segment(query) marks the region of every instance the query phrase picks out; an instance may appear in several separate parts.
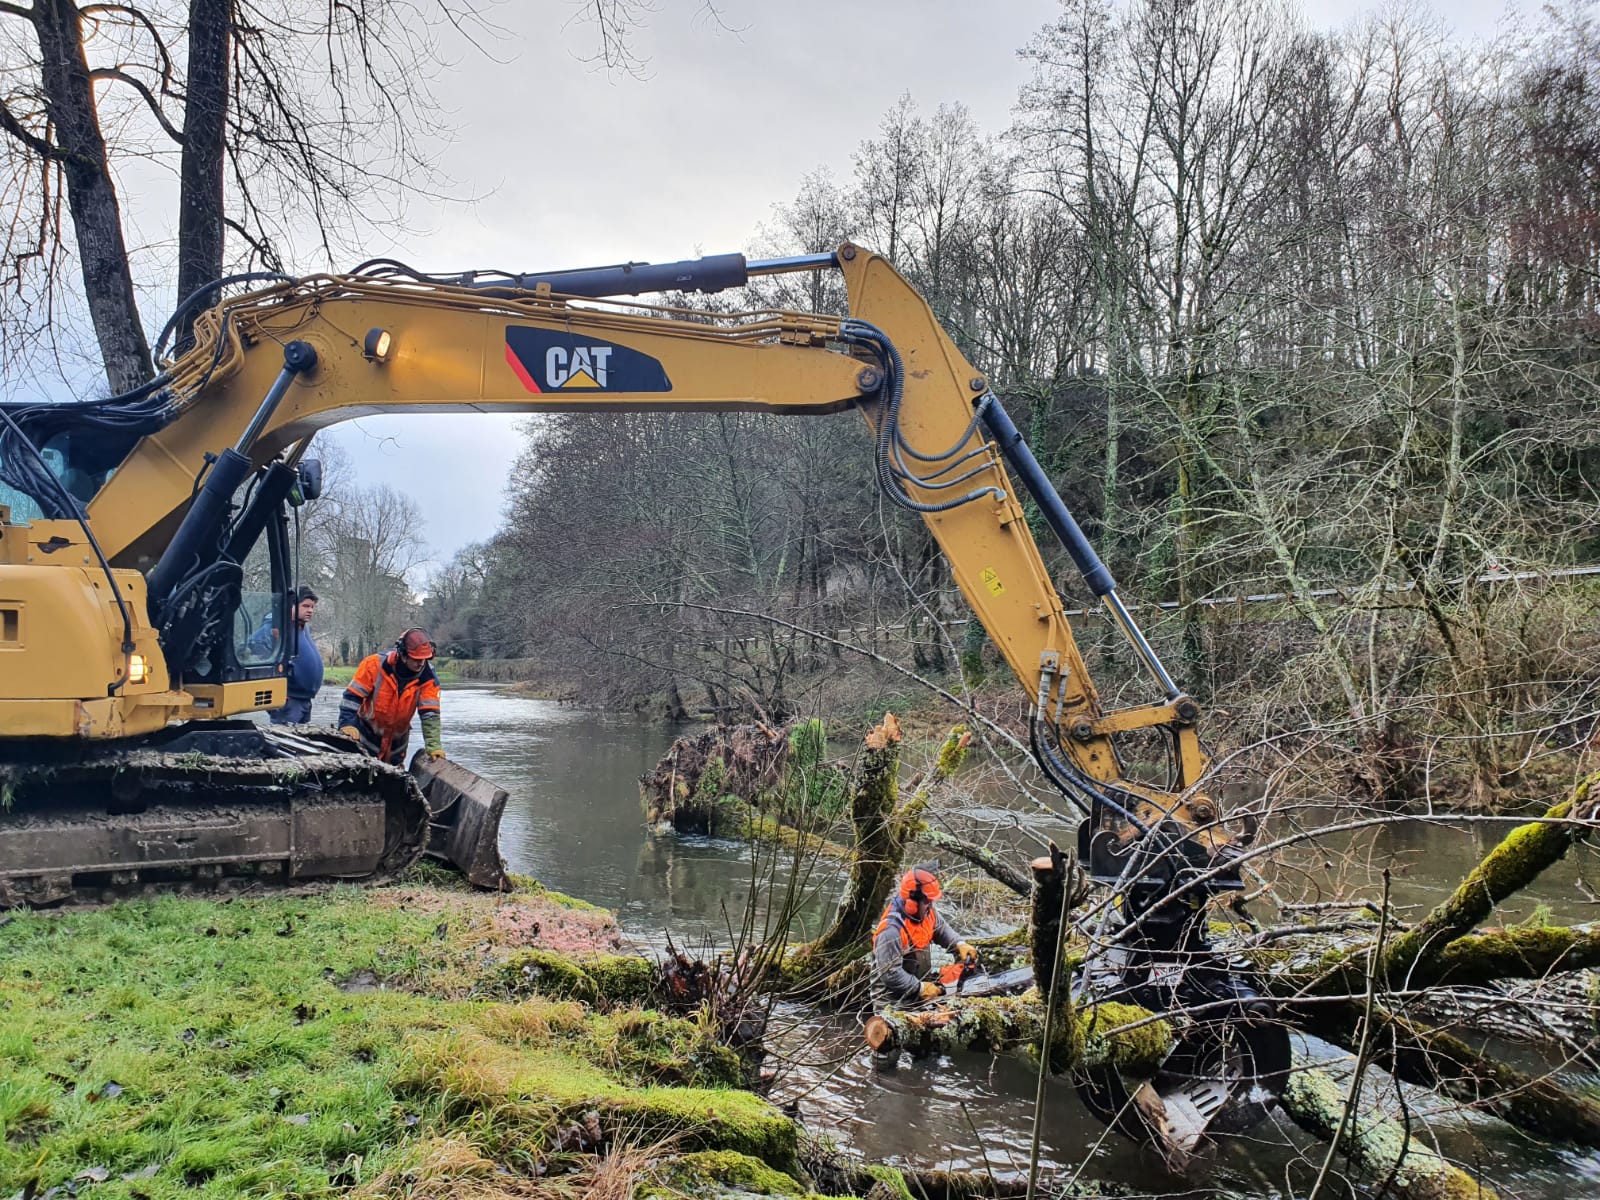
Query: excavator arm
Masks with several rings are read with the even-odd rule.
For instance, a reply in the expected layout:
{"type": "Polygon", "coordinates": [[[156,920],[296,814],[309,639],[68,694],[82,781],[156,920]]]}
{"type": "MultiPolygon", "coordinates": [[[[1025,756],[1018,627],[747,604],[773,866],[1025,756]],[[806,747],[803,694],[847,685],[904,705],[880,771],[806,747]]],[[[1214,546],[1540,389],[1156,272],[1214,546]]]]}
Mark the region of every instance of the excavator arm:
{"type": "MultiPolygon", "coordinates": [[[[833,255],[778,262],[775,269],[836,265],[848,288],[850,318],[771,310],[720,316],[560,292],[574,282],[595,291],[648,286],[656,280],[619,268],[614,279],[526,278],[509,287],[405,276],[318,276],[247,295],[209,310],[197,323],[195,344],[169,371],[176,413],[163,428],[141,439],[88,505],[89,524],[113,565],[156,569],[193,497],[200,467],[222,448],[240,443],[252,467],[264,467],[327,425],[362,415],[408,411],[736,410],[823,414],[858,406],[872,426],[880,480],[897,501],[920,509],[966,600],[1032,700],[1067,777],[1130,790],[1113,804],[1132,807],[1156,794],[1125,782],[1111,735],[1152,726],[1169,732],[1176,752],[1175,792],[1195,784],[1207,765],[1194,730],[1199,710],[1172,683],[1119,601],[1112,581],[979,372],[962,355],[920,295],[882,257],[848,244],[833,255]],[[1104,712],[1024,514],[1008,461],[1149,669],[1161,699],[1135,708],[1104,712]],[[302,358],[286,367],[284,349],[292,345],[302,358]]],[[[715,282],[729,279],[728,255],[715,282]]]]}
{"type": "MultiPolygon", "coordinates": [[[[362,759],[328,731],[262,732],[247,724],[203,720],[280,705],[289,645],[254,656],[256,610],[245,615],[246,558],[264,538],[272,553],[263,632],[288,623],[285,507],[313,484],[295,465],[318,429],[368,413],[475,410],[487,412],[743,410],[823,415],[854,406],[867,418],[880,490],[924,518],[965,598],[1029,697],[1032,747],[1043,773],[1083,812],[1078,857],[1120,896],[1122,946],[1106,953],[1111,993],[1157,1009],[1220,1003],[1252,1037],[1187,1034],[1153,1083],[1165,1111],[1162,1137],[1185,1153],[1262,1078],[1279,1078],[1289,1044],[1251,983],[1207,947],[1203,900],[1240,882],[1214,804],[1194,792],[1208,765],[1197,736],[1198,708],[1175,684],[1127,612],[1113,580],[982,375],[961,354],[921,296],[882,258],[847,243],[834,254],[748,264],[739,256],[523,277],[434,277],[383,261],[348,275],[295,279],[221,303],[197,317],[191,346],[147,389],[88,411],[0,411],[0,474],[38,500],[45,517],[25,524],[0,513],[0,902],[51,902],[91,888],[157,878],[381,876],[442,835],[448,857],[491,884],[500,877],[496,835],[503,795],[474,801],[472,773],[427,797],[399,770],[362,759]],[[1025,492],[1128,641],[1159,697],[1146,705],[1106,711],[1092,683],[1022,507],[1025,492]],[[618,300],[625,295],[735,287],[754,274],[826,268],[843,273],[849,317],[778,311],[713,313],[618,300]],[[1169,775],[1162,787],[1128,779],[1115,739],[1135,729],[1167,738],[1169,775]],[[44,458],[54,433],[68,461],[57,473],[44,458]]],[[[1114,1071],[1087,1084],[1086,1102],[1111,1123],[1133,1107],[1114,1071]]]]}

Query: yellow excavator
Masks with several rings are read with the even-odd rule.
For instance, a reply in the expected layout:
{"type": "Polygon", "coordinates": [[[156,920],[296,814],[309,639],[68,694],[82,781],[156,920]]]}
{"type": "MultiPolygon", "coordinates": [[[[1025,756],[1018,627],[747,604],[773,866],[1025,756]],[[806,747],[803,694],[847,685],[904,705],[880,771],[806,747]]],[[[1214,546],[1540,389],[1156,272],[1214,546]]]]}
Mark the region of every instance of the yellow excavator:
{"type": "MultiPolygon", "coordinates": [[[[292,630],[289,508],[317,495],[320,474],[304,451],[318,429],[360,415],[409,411],[739,410],[815,414],[858,408],[869,422],[877,481],[887,498],[924,516],[963,595],[1030,697],[1032,746],[1042,772],[1084,815],[1077,852],[1093,876],[1120,888],[1124,986],[1144,1003],[1233,1005],[1252,1021],[1264,1008],[1247,979],[1209,954],[1199,913],[1208,897],[1241,884],[1213,802],[1194,794],[1208,764],[1197,734],[1198,706],[1179,689],[1127,611],[1115,583],[993,392],[989,380],[965,359],[922,298],[884,258],[848,243],[833,253],[754,262],[739,255],[539,274],[428,275],[391,260],[372,260],[348,274],[287,278],[209,306],[211,291],[182,306],[161,341],[192,317],[188,346],[145,388],[109,400],[69,405],[0,405],[0,478],[17,502],[0,510],[0,906],[103,897],[141,889],[383,876],[411,862],[430,840],[430,811],[415,777],[365,758],[333,730],[264,727],[238,717],[282,704],[293,636],[262,646],[260,628],[292,630]],[[1032,533],[1013,475],[1121,631],[1159,696],[1149,704],[1109,711],[1099,701],[1032,533]],[[722,291],[764,274],[838,270],[847,288],[849,317],[771,310],[722,314],[639,303],[637,295],[722,291]],[[1142,729],[1166,741],[1167,777],[1158,785],[1127,776],[1116,738],[1142,729]]],[[[467,788],[434,805],[432,839],[459,861],[484,864],[493,853],[499,815],[480,812],[467,788]]],[[[1276,1051],[1246,1044],[1224,1068],[1208,1060],[1178,1089],[1208,1122],[1204,1078],[1260,1074],[1276,1051]]],[[[1124,1096],[1096,1100],[1109,1114],[1128,1109],[1124,1096]]]]}

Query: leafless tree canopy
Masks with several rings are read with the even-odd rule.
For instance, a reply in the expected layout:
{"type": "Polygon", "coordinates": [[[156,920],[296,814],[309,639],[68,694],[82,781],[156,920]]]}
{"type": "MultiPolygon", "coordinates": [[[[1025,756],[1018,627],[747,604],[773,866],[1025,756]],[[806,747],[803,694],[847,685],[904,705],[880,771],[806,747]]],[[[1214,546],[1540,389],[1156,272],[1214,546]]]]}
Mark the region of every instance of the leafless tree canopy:
{"type": "Polygon", "coordinates": [[[112,390],[121,392],[151,376],[150,351],[137,302],[142,287],[129,266],[129,252],[148,250],[144,237],[176,249],[176,288],[181,297],[215,280],[228,268],[275,270],[317,251],[327,260],[359,244],[359,233],[395,219],[404,192],[441,186],[422,151],[442,131],[428,95],[430,65],[440,62],[438,39],[447,28],[475,36],[485,29],[472,2],[433,0],[420,4],[373,0],[310,7],[282,0],[184,0],[136,5],[38,1],[0,4],[0,59],[5,67],[0,103],[4,180],[0,193],[0,322],[9,363],[37,348],[55,349],[60,328],[86,307],[112,390]],[[177,231],[128,234],[116,181],[152,171],[176,175],[177,231]]]}

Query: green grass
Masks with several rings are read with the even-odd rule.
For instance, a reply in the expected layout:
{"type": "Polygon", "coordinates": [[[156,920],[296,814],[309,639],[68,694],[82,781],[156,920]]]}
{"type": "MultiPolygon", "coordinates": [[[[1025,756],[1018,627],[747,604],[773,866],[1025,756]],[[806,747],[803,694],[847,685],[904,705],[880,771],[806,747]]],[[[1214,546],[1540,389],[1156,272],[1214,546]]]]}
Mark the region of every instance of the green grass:
{"type": "Polygon", "coordinates": [[[462,1141],[517,1174],[552,1154],[551,1134],[574,1114],[594,1108],[609,1127],[678,1138],[686,1149],[734,1149],[782,1168],[794,1161],[794,1127],[751,1094],[734,1089],[739,1063],[697,1021],[516,993],[495,968],[511,951],[493,945],[492,902],[414,886],[371,892],[346,887],[315,896],[213,902],[172,898],[62,914],[13,913],[0,929],[0,1196],[63,1185],[84,1172],[107,1177],[91,1189],[96,1200],[200,1196],[330,1196],[407,1162],[442,1139],[462,1141]],[[385,990],[344,990],[351,979],[385,981],[385,990]]]}

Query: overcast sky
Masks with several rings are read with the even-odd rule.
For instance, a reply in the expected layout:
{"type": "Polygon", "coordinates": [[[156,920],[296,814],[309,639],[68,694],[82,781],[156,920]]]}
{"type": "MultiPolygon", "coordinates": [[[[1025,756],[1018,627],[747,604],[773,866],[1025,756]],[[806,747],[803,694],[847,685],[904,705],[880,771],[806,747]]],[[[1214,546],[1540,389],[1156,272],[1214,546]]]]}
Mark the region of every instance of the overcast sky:
{"type": "MultiPolygon", "coordinates": [[[[825,165],[842,181],[850,175],[852,153],[902,93],[909,92],[925,114],[950,101],[964,104],[984,132],[1001,132],[1030,69],[1016,54],[1059,9],[1058,0],[809,0],[805,3],[717,0],[720,26],[696,0],[661,0],[635,45],[647,62],[645,79],[598,70],[581,58],[594,47],[593,28],[566,20],[583,6],[562,0],[512,1],[492,12],[505,34],[487,40],[497,63],[467,52],[439,72],[434,87],[445,120],[460,132],[434,158],[472,205],[415,205],[404,238],[370,247],[428,269],[479,267],[543,270],[630,261],[664,261],[747,249],[778,205],[793,201],[803,176],[825,165]]],[[[463,414],[364,419],[325,433],[348,449],[364,483],[386,482],[422,501],[435,562],[498,529],[507,471],[521,449],[524,418],[463,414]]],[[[1445,16],[1464,34],[1489,32],[1502,8],[1502,0],[1459,0],[1445,16]]],[[[1374,5],[1346,0],[1310,0],[1304,11],[1317,25],[1340,25],[1374,5]]]]}

